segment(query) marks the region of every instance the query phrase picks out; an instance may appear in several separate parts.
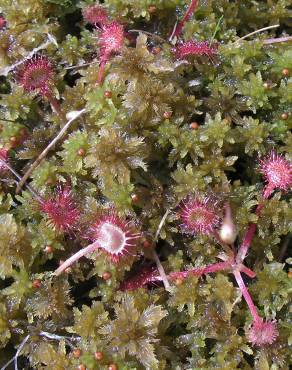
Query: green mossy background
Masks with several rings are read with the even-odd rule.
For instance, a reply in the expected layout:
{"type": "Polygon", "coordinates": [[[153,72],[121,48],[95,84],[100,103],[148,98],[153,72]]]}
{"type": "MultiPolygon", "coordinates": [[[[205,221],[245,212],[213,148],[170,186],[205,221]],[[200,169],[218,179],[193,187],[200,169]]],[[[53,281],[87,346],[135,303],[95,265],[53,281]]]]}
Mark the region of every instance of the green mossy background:
{"type": "MultiPolygon", "coordinates": [[[[292,42],[265,45],[262,40],[292,34],[291,0],[244,1],[201,0],[195,13],[183,29],[183,39],[211,40],[219,20],[222,17],[215,39],[219,46],[214,62],[205,57],[194,58],[187,63],[179,63],[174,59],[169,42],[161,43],[143,33],[128,33],[138,39],[128,38],[121,52],[108,63],[104,84],[97,86],[98,63],[79,68],[68,68],[98,60],[97,32],[82,20],[81,11],[91,1],[65,0],[0,0],[0,11],[7,21],[7,27],[0,32],[0,146],[10,148],[9,162],[22,174],[64,125],[46,101],[34,94],[28,94],[16,83],[13,71],[6,73],[8,66],[13,65],[51,38],[40,53],[49,57],[56,71],[55,90],[66,113],[86,108],[86,112],[74,123],[65,139],[51,152],[31,176],[30,183],[42,196],[50,197],[57,184],[69,182],[82,209],[82,222],[86,224],[110,202],[119,212],[136,220],[143,234],[138,256],[114,265],[102,253],[83,259],[72,266],[72,272],[53,279],[52,274],[58,264],[85,245],[85,241],[73,235],[64,235],[53,230],[27,190],[16,196],[14,179],[7,171],[0,174],[0,367],[13,357],[20,343],[29,335],[18,361],[18,369],[76,369],[82,364],[88,369],[107,369],[112,362],[120,369],[252,369],[267,370],[288,369],[291,357],[291,279],[288,274],[288,256],[292,222],[291,195],[277,192],[265,206],[258,222],[258,232],[245,263],[257,273],[257,278],[246,280],[261,315],[277,318],[280,336],[273,345],[262,348],[253,347],[247,342],[244,331],[251,321],[251,316],[230,273],[219,273],[199,279],[192,277],[177,285],[173,284],[169,293],[159,285],[126,292],[119,290],[120,283],[152,262],[142,240],[152,240],[166,209],[171,211],[161,231],[157,251],[167,272],[215,263],[221,248],[211,238],[186,236],[179,231],[175,207],[188,194],[196,191],[215,195],[223,202],[230,202],[239,235],[239,243],[249,221],[257,221],[253,211],[260,198],[263,182],[257,170],[256,159],[274,149],[292,159],[292,42]],[[255,30],[278,23],[278,28],[257,34],[241,42],[237,39],[255,30]],[[81,348],[81,358],[74,358],[73,348],[81,348]],[[100,362],[93,357],[96,350],[104,353],[100,362]],[[108,281],[102,278],[105,270],[113,275],[108,281]],[[190,122],[198,122],[198,129],[191,129],[190,122]],[[104,91],[111,91],[111,98],[104,98],[104,91]],[[48,245],[53,247],[53,253],[44,252],[48,245]],[[41,280],[40,288],[32,284],[36,279],[41,280]],[[290,71],[288,77],[282,74],[284,67],[290,71]],[[165,118],[164,112],[171,112],[171,118],[165,118]],[[77,155],[82,147],[86,155],[77,155]],[[159,45],[161,52],[152,52],[159,45]]],[[[188,4],[185,0],[105,0],[104,5],[113,19],[123,23],[127,30],[136,29],[148,31],[167,39],[177,19],[181,18],[188,4]]]]}

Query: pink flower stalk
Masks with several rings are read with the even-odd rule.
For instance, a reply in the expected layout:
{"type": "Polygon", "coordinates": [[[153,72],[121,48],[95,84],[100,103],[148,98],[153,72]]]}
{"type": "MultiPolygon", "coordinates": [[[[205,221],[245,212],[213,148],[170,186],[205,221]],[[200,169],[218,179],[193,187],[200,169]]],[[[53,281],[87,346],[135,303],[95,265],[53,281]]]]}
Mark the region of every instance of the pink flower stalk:
{"type": "Polygon", "coordinates": [[[6,21],[4,17],[1,15],[0,16],[0,31],[4,29],[6,25],[6,21]]]}
{"type": "Polygon", "coordinates": [[[116,263],[124,256],[131,254],[131,251],[137,246],[137,241],[140,237],[140,233],[134,232],[133,224],[121,218],[112,209],[108,214],[101,216],[97,221],[90,229],[88,234],[93,243],[78,252],[64,262],[55,272],[56,276],[60,274],[68,267],[82,257],[99,249],[100,249],[107,253],[112,261],[116,263]]]}
{"type": "Polygon", "coordinates": [[[191,16],[194,12],[198,4],[198,0],[192,0],[184,16],[180,22],[176,25],[170,37],[170,42],[174,37],[178,37],[181,35],[183,28],[185,24],[190,18],[191,16]]]}
{"type": "Polygon", "coordinates": [[[198,41],[190,40],[185,42],[177,44],[175,48],[173,50],[177,59],[184,59],[190,56],[204,56],[204,55],[210,58],[211,59],[217,52],[217,46],[215,45],[210,45],[208,41],[198,41]]]}
{"type": "Polygon", "coordinates": [[[264,322],[262,318],[259,315],[256,307],[251,297],[239,271],[233,271],[234,275],[238,285],[253,317],[253,321],[252,325],[247,332],[247,338],[253,345],[260,346],[271,344],[275,341],[278,336],[278,332],[277,327],[275,321],[268,321],[264,322]]]}
{"type": "Polygon", "coordinates": [[[45,200],[41,201],[40,207],[41,211],[47,215],[49,224],[55,229],[62,232],[68,232],[73,230],[76,226],[80,216],[80,212],[70,190],[69,186],[65,186],[64,188],[59,188],[55,197],[45,200]]]}
{"type": "Polygon", "coordinates": [[[88,6],[83,9],[82,14],[85,21],[93,25],[103,25],[109,22],[107,11],[101,6],[97,4],[93,4],[93,5],[88,6]]]}
{"type": "Polygon", "coordinates": [[[206,197],[200,198],[197,194],[195,197],[191,197],[182,203],[180,215],[182,221],[181,226],[182,230],[193,235],[197,234],[208,235],[214,233],[215,229],[219,224],[220,218],[217,213],[216,204],[210,197],[206,197]]]}
{"type": "Polygon", "coordinates": [[[40,95],[45,96],[51,92],[51,84],[53,76],[53,70],[51,62],[49,61],[47,57],[36,55],[30,59],[23,63],[23,64],[17,72],[17,78],[18,82],[22,85],[25,91],[30,92],[37,91],[40,95]]]}
{"type": "Polygon", "coordinates": [[[123,44],[124,38],[124,29],[122,25],[117,22],[110,22],[112,23],[104,24],[101,26],[99,42],[100,48],[100,68],[98,76],[98,83],[100,84],[103,78],[105,66],[108,61],[112,55],[118,53],[121,49],[123,44]]]}
{"type": "Polygon", "coordinates": [[[272,150],[267,157],[260,161],[260,170],[264,177],[267,184],[263,192],[263,196],[266,200],[270,196],[275,189],[279,189],[285,191],[291,189],[292,185],[292,164],[282,156],[278,154],[273,150],[272,150]]]}

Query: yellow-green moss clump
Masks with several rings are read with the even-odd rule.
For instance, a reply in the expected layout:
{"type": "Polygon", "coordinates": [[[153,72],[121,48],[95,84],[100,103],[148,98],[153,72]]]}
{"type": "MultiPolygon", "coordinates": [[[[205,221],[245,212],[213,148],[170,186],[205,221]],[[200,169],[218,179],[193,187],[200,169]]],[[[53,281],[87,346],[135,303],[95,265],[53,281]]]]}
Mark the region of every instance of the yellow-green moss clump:
{"type": "Polygon", "coordinates": [[[289,271],[292,224],[291,197],[292,173],[292,55],[291,0],[235,0],[104,0],[0,0],[0,365],[1,369],[99,370],[259,369],[288,370],[291,359],[291,322],[288,315],[291,298],[291,275],[289,271]],[[65,268],[56,269],[72,256],[65,268]],[[25,183],[18,183],[28,170],[25,183]],[[62,130],[62,135],[44,152],[62,130]],[[39,156],[41,160],[29,171],[39,156]]]}

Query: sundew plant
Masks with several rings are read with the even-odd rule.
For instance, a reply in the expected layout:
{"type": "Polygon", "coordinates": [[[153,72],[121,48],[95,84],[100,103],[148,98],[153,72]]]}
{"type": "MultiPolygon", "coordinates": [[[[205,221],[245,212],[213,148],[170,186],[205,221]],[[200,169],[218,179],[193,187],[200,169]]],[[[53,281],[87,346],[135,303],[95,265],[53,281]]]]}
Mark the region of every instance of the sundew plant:
{"type": "Polygon", "coordinates": [[[171,370],[224,369],[288,370],[291,363],[291,265],[292,199],[292,9],[290,0],[103,0],[0,0],[0,370],[171,370]]]}

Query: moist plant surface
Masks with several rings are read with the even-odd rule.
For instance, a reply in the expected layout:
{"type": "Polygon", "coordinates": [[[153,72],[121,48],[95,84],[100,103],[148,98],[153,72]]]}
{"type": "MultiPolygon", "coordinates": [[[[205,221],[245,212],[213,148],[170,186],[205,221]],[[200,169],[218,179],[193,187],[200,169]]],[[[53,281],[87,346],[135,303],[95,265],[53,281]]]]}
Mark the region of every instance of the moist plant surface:
{"type": "Polygon", "coordinates": [[[96,2],[89,0],[0,0],[0,365],[1,369],[94,370],[165,370],[228,369],[288,370],[291,363],[291,285],[292,179],[292,70],[291,1],[165,0],[107,0],[96,2]]]}

